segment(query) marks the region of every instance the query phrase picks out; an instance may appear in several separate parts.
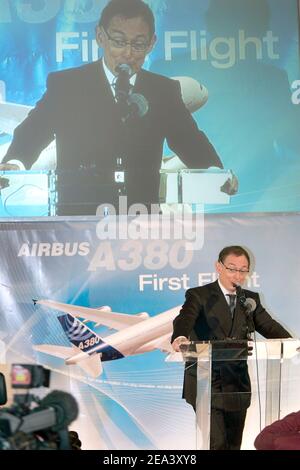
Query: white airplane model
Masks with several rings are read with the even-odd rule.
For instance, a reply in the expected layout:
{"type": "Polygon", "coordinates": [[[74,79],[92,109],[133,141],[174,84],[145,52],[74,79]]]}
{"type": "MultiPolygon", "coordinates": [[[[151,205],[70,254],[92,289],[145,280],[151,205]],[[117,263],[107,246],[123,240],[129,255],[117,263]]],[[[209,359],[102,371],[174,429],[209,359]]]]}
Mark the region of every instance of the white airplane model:
{"type": "Polygon", "coordinates": [[[152,351],[158,349],[170,353],[174,352],[171,346],[170,341],[173,328],[172,323],[174,318],[179,314],[180,305],[151,318],[146,312],[134,315],[111,312],[110,307],[102,307],[94,309],[47,300],[39,300],[34,303],[65,313],[57,317],[68,339],[72,343],[72,347],[67,347],[48,344],[37,345],[33,346],[34,350],[55,356],[64,359],[67,365],[76,364],[86,371],[91,377],[96,377],[102,373],[102,361],[108,361],[152,351]],[[118,331],[106,337],[102,338],[83,323],[89,321],[118,331]],[[78,317],[84,319],[84,321],[79,320],[78,317]]]}

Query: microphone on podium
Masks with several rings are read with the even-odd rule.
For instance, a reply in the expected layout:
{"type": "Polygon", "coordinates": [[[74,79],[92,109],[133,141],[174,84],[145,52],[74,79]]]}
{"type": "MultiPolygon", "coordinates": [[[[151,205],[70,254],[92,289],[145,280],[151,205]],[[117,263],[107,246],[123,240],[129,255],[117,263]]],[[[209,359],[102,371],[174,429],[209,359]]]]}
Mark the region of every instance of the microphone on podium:
{"type": "Polygon", "coordinates": [[[254,299],[247,297],[246,296],[245,292],[240,285],[236,284],[234,284],[234,285],[236,289],[237,297],[241,305],[245,308],[246,314],[250,314],[251,313],[255,310],[257,305],[254,299]]]}
{"type": "Polygon", "coordinates": [[[248,340],[252,340],[251,334],[255,332],[255,327],[252,313],[254,312],[257,306],[257,305],[254,299],[250,297],[246,297],[246,293],[245,292],[240,285],[236,284],[234,284],[234,285],[236,289],[237,298],[244,311],[246,319],[247,327],[246,325],[247,333],[247,338],[248,340]]]}
{"type": "Polygon", "coordinates": [[[130,66],[124,63],[125,64],[119,64],[116,68],[117,78],[115,84],[115,97],[118,104],[120,108],[122,121],[125,122],[128,118],[137,117],[142,117],[148,112],[149,106],[147,99],[143,95],[139,93],[134,93],[132,90],[133,87],[130,83],[130,78],[132,74],[132,70],[130,66]]]}
{"type": "Polygon", "coordinates": [[[116,98],[117,102],[121,100],[127,100],[131,88],[130,79],[131,74],[132,76],[132,71],[131,67],[127,64],[119,64],[116,68],[117,78],[115,84],[115,88],[116,98]]]}

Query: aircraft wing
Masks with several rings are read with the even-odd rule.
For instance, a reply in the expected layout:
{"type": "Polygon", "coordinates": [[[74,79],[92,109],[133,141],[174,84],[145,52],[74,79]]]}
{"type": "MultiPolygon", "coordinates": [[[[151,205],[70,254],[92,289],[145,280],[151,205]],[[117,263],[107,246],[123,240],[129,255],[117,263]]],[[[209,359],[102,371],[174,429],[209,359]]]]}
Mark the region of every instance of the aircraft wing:
{"type": "Polygon", "coordinates": [[[96,354],[89,356],[88,353],[86,359],[83,359],[77,363],[75,364],[77,365],[86,372],[92,377],[95,378],[99,376],[103,371],[102,363],[101,361],[100,354],[96,354]]]}
{"type": "Polygon", "coordinates": [[[139,354],[151,351],[155,350],[153,349],[158,349],[164,352],[168,352],[169,353],[174,352],[170,342],[171,336],[171,325],[170,328],[170,332],[151,341],[144,344],[139,348],[135,351],[135,354],[139,354]]]}
{"type": "Polygon", "coordinates": [[[169,334],[167,335],[162,337],[158,339],[154,345],[157,349],[159,349],[164,352],[169,352],[170,354],[173,350],[173,349],[170,342],[171,335],[169,334]]]}
{"type": "Polygon", "coordinates": [[[39,345],[33,345],[33,349],[39,352],[42,352],[59,358],[66,359],[68,358],[79,351],[79,348],[71,347],[67,347],[55,345],[46,344],[43,344],[39,345]]]}
{"type": "Polygon", "coordinates": [[[111,312],[108,307],[97,309],[67,304],[62,303],[50,300],[38,300],[36,303],[53,309],[67,313],[76,318],[79,317],[84,319],[84,320],[93,322],[98,325],[102,325],[116,330],[120,330],[139,323],[150,317],[146,312],[134,315],[130,315],[121,313],[111,312]]]}
{"type": "Polygon", "coordinates": [[[25,119],[32,107],[24,105],[13,103],[4,102],[0,102],[0,131],[5,132],[12,135],[15,128],[25,119]]]}
{"type": "Polygon", "coordinates": [[[176,77],[170,77],[178,81],[179,81],[181,89],[182,98],[188,110],[192,113],[196,111],[206,103],[208,99],[208,91],[206,87],[193,78],[188,76],[178,76],[176,77]]]}
{"type": "MultiPolygon", "coordinates": [[[[34,345],[33,349],[39,352],[42,352],[65,360],[69,359],[74,355],[78,354],[78,352],[82,352],[79,348],[73,347],[67,347],[55,345],[46,344],[44,345],[34,345]]],[[[87,357],[76,364],[77,365],[91,376],[95,378],[101,374],[103,370],[100,355],[98,354],[91,355],[86,354],[87,357]]]]}

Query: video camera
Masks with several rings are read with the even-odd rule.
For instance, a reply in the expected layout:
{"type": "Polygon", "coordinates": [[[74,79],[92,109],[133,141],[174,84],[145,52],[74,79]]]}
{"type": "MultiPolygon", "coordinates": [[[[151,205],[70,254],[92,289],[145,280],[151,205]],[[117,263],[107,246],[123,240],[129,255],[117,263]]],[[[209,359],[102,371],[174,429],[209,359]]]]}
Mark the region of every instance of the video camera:
{"type": "MultiPolygon", "coordinates": [[[[42,399],[29,393],[13,395],[14,402],[11,407],[0,409],[0,450],[70,450],[74,448],[70,440],[76,439],[76,433],[68,432],[68,425],[78,416],[78,406],[76,400],[68,393],[56,390],[51,392],[42,399]]],[[[38,365],[17,364],[13,364],[11,368],[11,385],[13,389],[23,389],[27,390],[43,386],[49,388],[50,378],[50,370],[38,365]]],[[[7,400],[7,389],[4,375],[0,372],[0,405],[6,404],[7,400]]]]}

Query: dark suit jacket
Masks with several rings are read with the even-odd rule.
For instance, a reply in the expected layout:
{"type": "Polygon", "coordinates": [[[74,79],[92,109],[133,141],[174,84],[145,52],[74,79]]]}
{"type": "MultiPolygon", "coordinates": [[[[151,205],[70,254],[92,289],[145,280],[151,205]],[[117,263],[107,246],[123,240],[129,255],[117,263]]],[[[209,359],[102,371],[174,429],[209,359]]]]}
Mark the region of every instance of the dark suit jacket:
{"type": "MultiPolygon", "coordinates": [[[[127,175],[127,190],[129,202],[158,202],[159,176],[164,140],[167,139],[170,148],[177,153],[186,165],[191,168],[207,168],[212,165],[222,167],[220,159],[204,133],[199,130],[194,120],[182,101],[179,82],[165,77],[142,70],[138,74],[133,92],[144,94],[149,104],[149,110],[145,116],[122,123],[120,113],[104,73],[101,60],[87,65],[48,75],[47,91],[28,116],[15,130],[12,143],[3,162],[13,157],[20,159],[29,170],[40,153],[56,136],[57,148],[57,170],[78,170],[82,168],[91,168],[91,172],[98,175],[100,182],[110,184],[113,180],[113,173],[116,169],[116,160],[121,156],[127,175]]],[[[80,200],[89,197],[90,188],[81,191],[77,184],[76,190],[71,198],[80,200]]],[[[83,182],[83,170],[79,173],[83,182]]],[[[64,198],[68,198],[68,194],[64,194],[64,198]]]]}
{"type": "MultiPolygon", "coordinates": [[[[179,314],[175,319],[172,341],[179,336],[185,336],[194,341],[231,340],[229,339],[247,340],[247,322],[245,313],[241,304],[237,301],[233,322],[229,307],[217,281],[203,286],[190,289],[186,292],[186,300],[179,314]]],[[[250,406],[251,388],[246,359],[241,361],[213,362],[212,377],[212,407],[234,411],[250,406]]],[[[254,299],[257,307],[253,313],[253,322],[256,330],[266,338],[287,338],[291,335],[277,322],[270,316],[261,304],[258,294],[248,290],[244,290],[246,296],[254,299]]],[[[195,365],[187,363],[184,377],[183,398],[195,407],[197,388],[197,373],[195,365]]]]}

